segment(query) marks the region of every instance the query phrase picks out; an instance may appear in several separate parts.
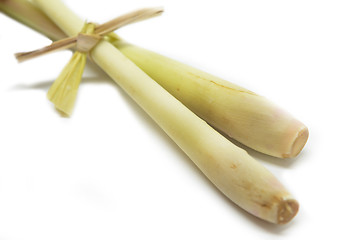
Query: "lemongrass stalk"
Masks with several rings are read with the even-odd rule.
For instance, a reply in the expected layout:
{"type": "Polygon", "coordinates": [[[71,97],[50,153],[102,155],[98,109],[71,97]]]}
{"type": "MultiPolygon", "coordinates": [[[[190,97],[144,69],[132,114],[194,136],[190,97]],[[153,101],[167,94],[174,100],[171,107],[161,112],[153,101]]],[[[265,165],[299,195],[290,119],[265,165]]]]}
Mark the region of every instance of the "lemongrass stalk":
{"type": "MultiPolygon", "coordinates": [[[[238,86],[207,73],[145,49],[129,44],[121,40],[117,40],[112,42],[119,50],[156,81],[169,92],[199,116],[221,131],[249,147],[269,155],[281,158],[287,158],[297,156],[303,148],[308,138],[308,130],[306,126],[288,113],[269,101],[265,98],[238,86]]],[[[44,28],[42,33],[52,32],[53,28],[48,29],[44,28]]],[[[37,8],[33,5],[27,5],[28,9],[37,8]]],[[[42,24],[51,23],[47,20],[43,19],[42,24]]],[[[9,2],[14,1],[27,1],[25,0],[8,0],[9,2]]],[[[25,17],[23,23],[27,24],[25,17]]],[[[59,29],[53,32],[54,33],[59,32],[59,29]]]]}
{"type": "MultiPolygon", "coordinates": [[[[291,220],[298,211],[298,203],[291,195],[269,171],[251,157],[243,150],[234,145],[191,111],[142,71],[111,44],[103,40],[92,50],[91,54],[94,61],[120,85],[159,125],[194,162],[209,179],[227,196],[238,205],[256,216],[273,223],[285,223],[291,220]]],[[[84,21],[78,17],[59,0],[35,0],[40,8],[62,29],[69,35],[76,35],[81,29],[84,21]]]]}
{"type": "Polygon", "coordinates": [[[120,40],[113,43],[120,51],[174,96],[199,116],[212,125],[243,144],[263,153],[280,158],[288,158],[297,156],[304,146],[308,138],[308,130],[305,125],[267,99],[248,90],[192,67],[181,63],[161,55],[124,42],[120,40]]]}

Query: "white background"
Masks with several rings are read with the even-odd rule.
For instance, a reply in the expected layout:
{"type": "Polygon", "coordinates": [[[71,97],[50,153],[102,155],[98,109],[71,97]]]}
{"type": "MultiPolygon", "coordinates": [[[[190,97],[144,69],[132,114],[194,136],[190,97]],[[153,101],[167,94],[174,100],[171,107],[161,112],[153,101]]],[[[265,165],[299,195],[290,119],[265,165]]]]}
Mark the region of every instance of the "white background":
{"type": "Polygon", "coordinates": [[[288,160],[272,158],[247,149],[249,153],[274,173],[287,187],[300,202],[300,212],[290,224],[279,226],[264,222],[240,210],[217,190],[178,147],[168,137],[127,95],[106,76],[94,67],[87,68],[79,93],[73,117],[61,118],[46,98],[46,92],[71,55],[65,51],[42,57],[19,65],[13,57],[14,52],[37,49],[50,41],[0,14],[0,240],[99,239],[293,239],[332,238],[361,239],[362,189],[361,125],[362,35],[362,1],[339,0],[273,1],[266,0],[244,1],[185,1],[116,1],[112,0],[92,1],[67,1],[67,4],[88,20],[102,22],[134,9],[149,6],[165,6],[165,14],[161,17],[127,27],[118,31],[120,35],[133,43],[202,69],[247,88],[267,97],[292,113],[309,127],[311,137],[299,158],[288,160]]]}

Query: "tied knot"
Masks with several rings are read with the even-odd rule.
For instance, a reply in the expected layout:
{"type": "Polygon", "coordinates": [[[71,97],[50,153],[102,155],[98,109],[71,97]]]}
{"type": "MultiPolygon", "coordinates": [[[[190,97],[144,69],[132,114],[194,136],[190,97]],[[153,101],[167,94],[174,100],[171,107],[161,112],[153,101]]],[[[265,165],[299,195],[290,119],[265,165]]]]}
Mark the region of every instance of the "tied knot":
{"type": "Polygon", "coordinates": [[[83,53],[87,53],[91,51],[98,43],[102,38],[103,37],[98,34],[95,34],[95,24],[91,23],[86,23],[83,28],[81,32],[78,34],[76,42],[76,50],[83,53]]]}
{"type": "Polygon", "coordinates": [[[99,25],[92,23],[85,23],[82,29],[77,36],[67,38],[54,42],[50,45],[34,51],[28,52],[16,53],[15,55],[18,61],[20,62],[34,58],[57,50],[66,49],[74,47],[76,51],[68,63],[64,68],[59,76],[54,82],[48,92],[47,96],[50,101],[54,103],[56,109],[66,116],[70,116],[72,112],[86,62],[88,53],[91,58],[91,51],[102,39],[107,41],[112,44],[115,40],[119,40],[118,36],[112,32],[115,30],[129,24],[148,19],[152,17],[158,16],[163,13],[163,8],[147,8],[128,13],[103,24],[99,25]]]}

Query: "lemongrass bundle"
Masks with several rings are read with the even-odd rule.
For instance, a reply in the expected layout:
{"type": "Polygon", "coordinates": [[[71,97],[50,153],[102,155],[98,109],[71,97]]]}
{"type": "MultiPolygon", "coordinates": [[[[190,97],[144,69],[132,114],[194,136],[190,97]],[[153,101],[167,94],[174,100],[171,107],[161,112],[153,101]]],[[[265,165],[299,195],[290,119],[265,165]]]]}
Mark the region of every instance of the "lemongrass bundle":
{"type": "MultiPolygon", "coordinates": [[[[101,39],[98,44],[88,52],[97,64],[139,104],[159,125],[193,161],[210,180],[227,196],[238,205],[250,213],[267,221],[282,224],[288,222],[297,214],[299,204],[275,177],[265,168],[251,157],[242,149],[236,146],[215,130],[164,89],[118,50],[109,42],[101,39]]],[[[76,36],[83,29],[84,21],[74,14],[59,0],[36,0],[35,3],[69,36],[76,36]]]]}

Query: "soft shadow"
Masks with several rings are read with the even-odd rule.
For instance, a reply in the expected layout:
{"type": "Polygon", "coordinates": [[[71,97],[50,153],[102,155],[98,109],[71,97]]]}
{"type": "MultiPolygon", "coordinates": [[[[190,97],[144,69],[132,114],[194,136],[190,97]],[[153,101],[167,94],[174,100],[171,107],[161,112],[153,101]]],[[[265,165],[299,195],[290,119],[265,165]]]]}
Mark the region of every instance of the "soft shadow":
{"type": "MultiPolygon", "coordinates": [[[[47,80],[39,82],[40,83],[30,84],[20,84],[16,85],[11,89],[16,90],[26,90],[35,89],[39,90],[48,91],[51,86],[55,80],[56,79],[50,79],[52,80],[47,80]]],[[[109,80],[105,77],[93,76],[95,77],[83,77],[82,79],[82,83],[80,84],[110,84],[116,86],[118,85],[112,81],[109,80]]]]}
{"type": "MultiPolygon", "coordinates": [[[[117,88],[119,88],[117,84],[109,78],[107,74],[102,71],[95,63],[89,61],[86,66],[85,69],[81,84],[108,84],[113,86],[117,88]]],[[[33,84],[19,84],[12,87],[12,90],[29,90],[33,89],[40,90],[47,92],[50,88],[56,79],[49,79],[51,80],[46,80],[33,84]]],[[[71,117],[58,110],[54,108],[54,112],[58,113],[60,117],[64,118],[68,118],[71,117]]]]}
{"type": "MultiPolygon", "coordinates": [[[[109,78],[110,77],[93,62],[92,61],[88,61],[85,67],[84,73],[83,75],[81,84],[110,84],[116,86],[117,86],[117,84],[109,78]]],[[[48,91],[51,86],[56,79],[50,79],[48,80],[44,80],[35,84],[20,84],[16,85],[11,89],[17,90],[21,90],[36,89],[41,90],[48,91]]]]}

